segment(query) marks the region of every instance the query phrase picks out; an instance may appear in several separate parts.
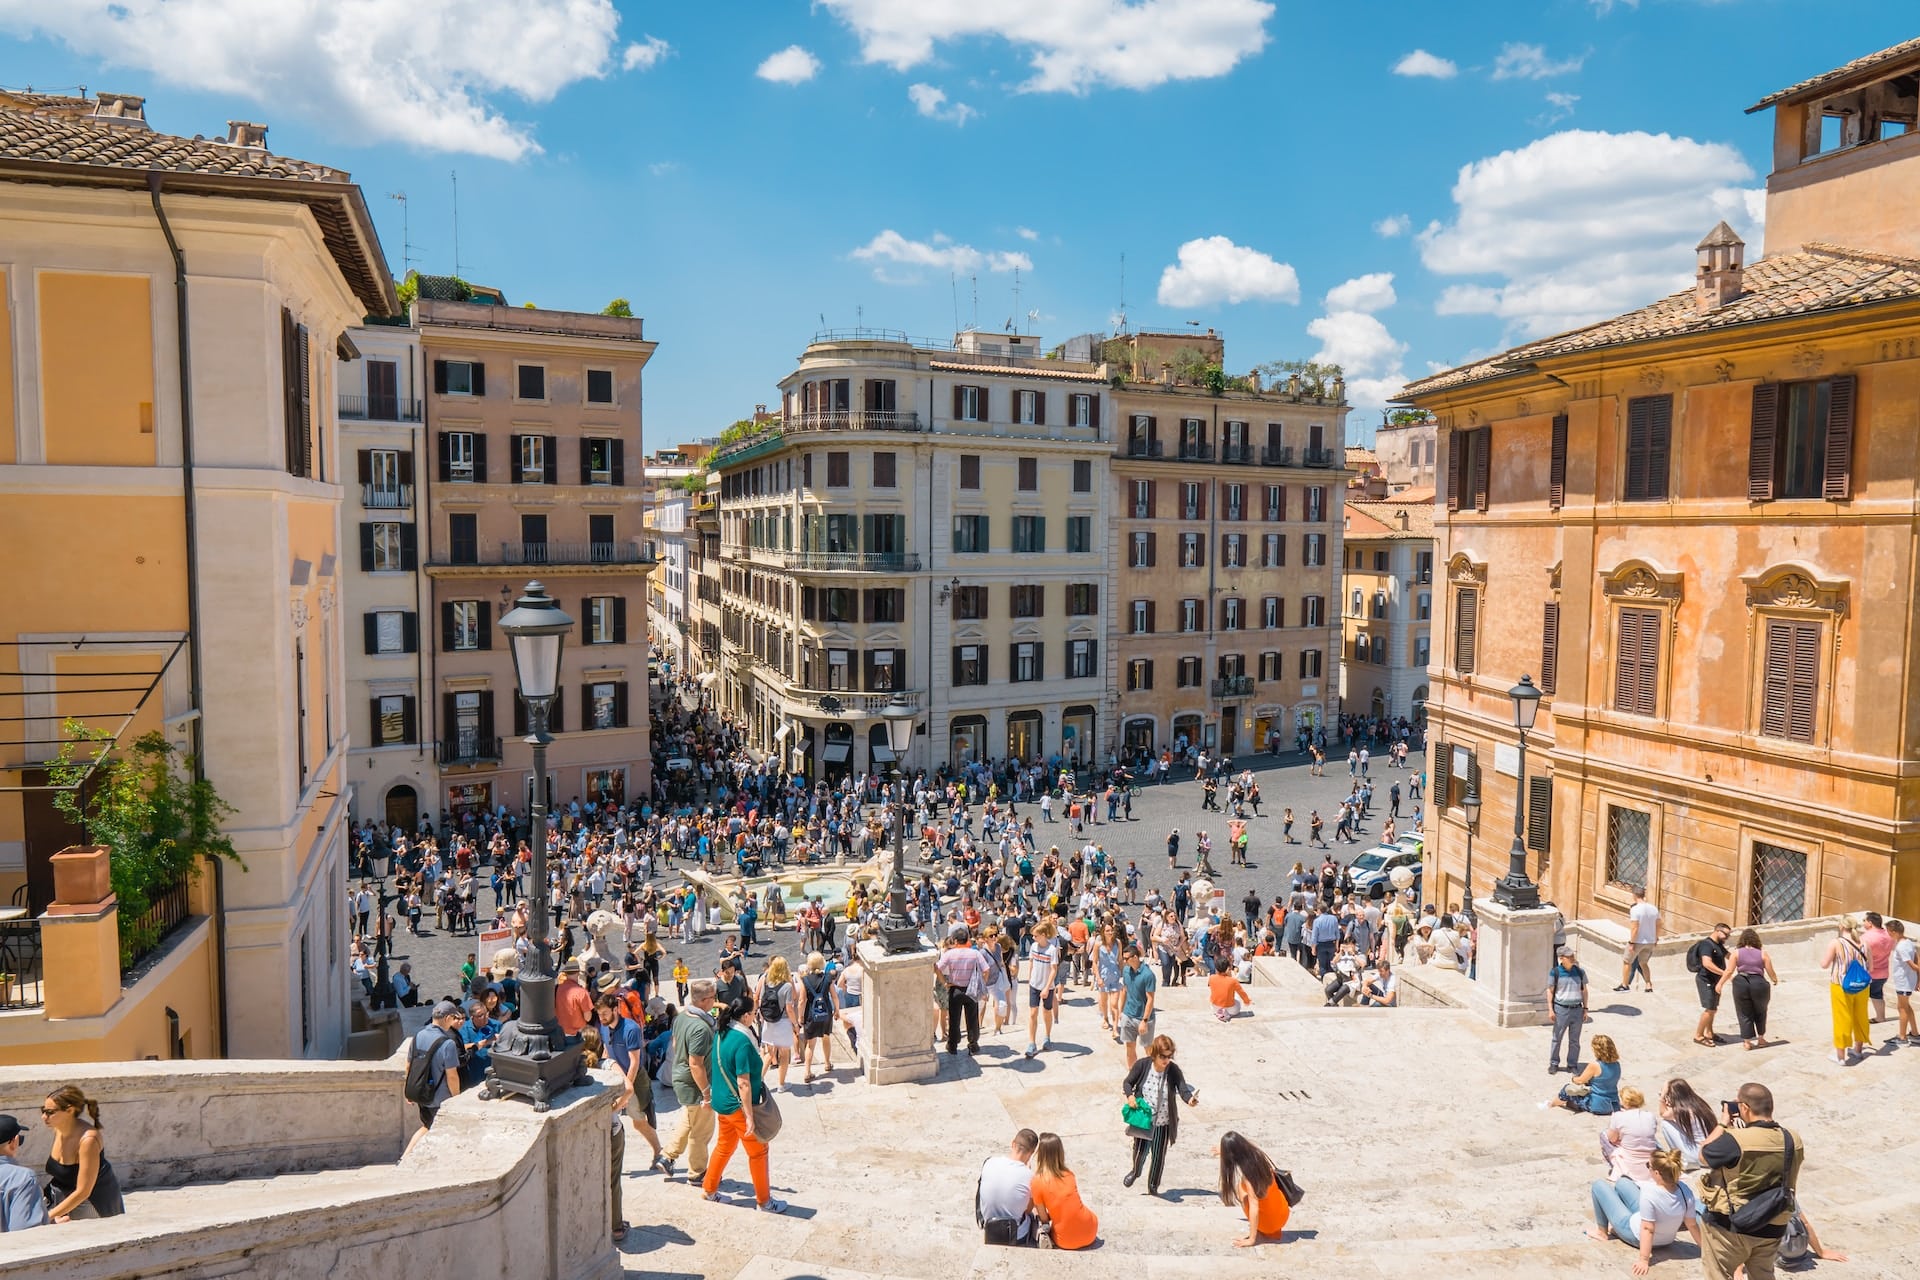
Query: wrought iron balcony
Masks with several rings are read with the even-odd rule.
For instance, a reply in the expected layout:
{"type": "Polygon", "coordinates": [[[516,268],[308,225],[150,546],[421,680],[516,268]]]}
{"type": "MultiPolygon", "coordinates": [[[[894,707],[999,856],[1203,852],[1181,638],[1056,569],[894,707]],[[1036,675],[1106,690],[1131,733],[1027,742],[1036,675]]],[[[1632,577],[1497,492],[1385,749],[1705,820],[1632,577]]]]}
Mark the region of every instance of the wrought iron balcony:
{"type": "Polygon", "coordinates": [[[497,763],[503,758],[501,738],[472,735],[459,735],[450,739],[443,739],[438,742],[438,761],[441,765],[454,766],[497,763]]]}
{"type": "Polygon", "coordinates": [[[1310,447],[1305,450],[1304,465],[1308,467],[1321,468],[1328,468],[1334,466],[1334,458],[1333,451],[1324,447],[1316,448],[1310,447]]]}
{"type": "Polygon", "coordinates": [[[1253,695],[1255,682],[1251,676],[1236,676],[1217,678],[1211,681],[1211,695],[1216,698],[1243,696],[1253,695]]]}
{"type": "Polygon", "coordinates": [[[1225,463],[1240,464],[1247,464],[1253,462],[1252,454],[1253,446],[1243,443],[1228,443],[1221,446],[1221,461],[1225,463]]]}
{"type": "Polygon", "coordinates": [[[1199,443],[1181,443],[1177,457],[1181,461],[1190,461],[1207,462],[1213,460],[1213,450],[1211,444],[1199,443]]]}
{"type": "Polygon", "coordinates": [[[1288,467],[1295,465],[1294,460],[1295,449],[1290,446],[1262,446],[1260,454],[1261,465],[1288,467]]]}
{"type": "Polygon", "coordinates": [[[826,410],[790,415],[780,427],[785,431],[901,431],[916,432],[922,429],[917,411],[875,410],[826,410]]]}
{"type": "Polygon", "coordinates": [[[388,396],[343,395],[339,396],[339,418],[347,420],[410,422],[421,422],[421,401],[388,396]]]}
{"type": "Polygon", "coordinates": [[[404,484],[387,486],[368,484],[362,486],[363,506],[368,509],[387,510],[398,510],[411,509],[413,505],[413,486],[404,484]]]}
{"type": "Polygon", "coordinates": [[[1164,444],[1158,440],[1129,439],[1127,443],[1127,456],[1135,458],[1157,458],[1164,455],[1164,444]]]}
{"type": "Polygon", "coordinates": [[[919,571],[920,557],[914,553],[800,551],[784,555],[784,567],[796,570],[886,573],[910,573],[919,571]]]}

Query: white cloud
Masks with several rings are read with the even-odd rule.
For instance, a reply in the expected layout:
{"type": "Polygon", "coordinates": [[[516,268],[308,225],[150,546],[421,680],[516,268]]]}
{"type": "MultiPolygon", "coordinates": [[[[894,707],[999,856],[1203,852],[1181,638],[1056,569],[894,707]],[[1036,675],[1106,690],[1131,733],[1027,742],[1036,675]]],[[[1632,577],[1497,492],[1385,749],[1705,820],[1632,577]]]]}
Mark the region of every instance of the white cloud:
{"type": "Polygon", "coordinates": [[[1021,239],[1029,241],[1037,241],[1039,238],[1039,234],[1036,230],[1023,226],[1015,227],[1015,232],[1021,239]]]}
{"type": "Polygon", "coordinates": [[[755,72],[759,78],[775,83],[795,85],[811,80],[819,71],[821,64],[811,52],[796,44],[770,55],[760,63],[755,72]]]}
{"type": "Polygon", "coordinates": [[[1392,273],[1380,272],[1352,278],[1330,290],[1325,297],[1326,313],[1307,324],[1307,333],[1322,344],[1313,358],[1316,362],[1339,364],[1345,373],[1349,400],[1362,409],[1383,406],[1407,381],[1402,368],[1408,345],[1395,340],[1383,322],[1373,312],[1389,308],[1396,302],[1392,273]]]}
{"type": "Polygon", "coordinates": [[[1566,130],[1463,167],[1451,191],[1457,209],[1451,222],[1434,222],[1418,236],[1423,264],[1440,276],[1498,277],[1500,282],[1464,281],[1444,290],[1435,308],[1441,314],[1483,314],[1501,317],[1516,336],[1537,336],[1617,314],[1686,287],[1691,278],[1695,243],[1723,217],[1750,240],[1749,258],[1758,257],[1763,190],[1745,186],[1755,174],[1733,146],[1659,134],[1566,130]]]}
{"type": "Polygon", "coordinates": [[[934,59],[936,44],[976,39],[1001,39],[1027,54],[1033,75],[1018,87],[1025,91],[1082,93],[1099,85],[1143,90],[1174,80],[1220,77],[1263,49],[1269,39],[1264,25],[1275,7],[1267,0],[1006,0],[819,0],[859,36],[863,60],[906,71],[934,59]]]}
{"type": "Polygon", "coordinates": [[[1369,313],[1391,307],[1397,300],[1391,272],[1379,272],[1352,278],[1330,290],[1324,300],[1329,311],[1349,311],[1369,313]]]}
{"type": "Polygon", "coordinates": [[[1580,95],[1563,92],[1548,92],[1545,98],[1551,110],[1535,120],[1537,124],[1550,125],[1570,116],[1574,113],[1575,106],[1580,99],[1580,95]]]}
{"type": "MultiPolygon", "coordinates": [[[[358,144],[393,142],[430,150],[464,152],[511,160],[540,150],[528,129],[504,116],[492,100],[503,94],[542,104],[576,81],[605,76],[632,54],[615,54],[619,17],[612,0],[449,0],[423,5],[411,0],[340,0],[336,3],[263,3],[242,0],[0,0],[0,31],[60,41],[81,56],[191,90],[239,96],[276,110],[327,123],[358,144]]],[[[184,134],[194,132],[191,121],[169,126],[184,134]]],[[[219,134],[218,122],[207,121],[199,131],[219,134]]]]}
{"type": "Polygon", "coordinates": [[[627,71],[650,69],[672,51],[667,41],[653,36],[646,36],[642,41],[628,45],[622,57],[622,68],[627,71]]]}
{"type": "Polygon", "coordinates": [[[1617,4],[1630,8],[1637,8],[1639,0],[1589,0],[1589,1],[1597,16],[1607,16],[1617,4]]]}
{"type": "Polygon", "coordinates": [[[1544,79],[1579,71],[1587,55],[1582,54],[1556,62],[1548,58],[1543,46],[1523,43],[1507,43],[1496,58],[1491,76],[1493,80],[1516,79],[1544,79]]]}
{"type": "Polygon", "coordinates": [[[911,240],[891,229],[885,229],[866,244],[851,251],[852,259],[874,263],[874,279],[887,284],[916,284],[920,278],[912,269],[928,268],[950,273],[971,273],[984,269],[998,274],[1018,269],[1032,271],[1032,259],[1024,252],[995,250],[983,251],[936,233],[926,241],[911,240]],[[906,273],[889,272],[888,266],[909,268],[906,273]]]}
{"type": "Polygon", "coordinates": [[[1458,74],[1457,63],[1430,53],[1422,49],[1415,49],[1399,60],[1392,69],[1393,74],[1406,77],[1423,77],[1449,80],[1458,74]]]}
{"type": "Polygon", "coordinates": [[[681,167],[678,161],[671,160],[652,162],[648,166],[649,173],[653,176],[658,177],[665,176],[678,171],[681,167]]]}
{"type": "Polygon", "coordinates": [[[948,122],[961,126],[978,113],[966,103],[949,102],[946,93],[938,87],[923,83],[917,83],[909,86],[908,95],[919,114],[925,117],[948,122]]]}
{"type": "Polygon", "coordinates": [[[1411,222],[1409,215],[1403,213],[1386,217],[1373,223],[1373,230],[1379,235],[1385,238],[1394,238],[1405,234],[1410,230],[1411,222]]]}
{"type": "Polygon", "coordinates": [[[1190,240],[1179,247],[1177,263],[1166,266],[1160,279],[1156,298],[1162,306],[1191,307],[1250,301],[1297,303],[1299,299],[1298,277],[1293,267],[1253,248],[1237,245],[1223,235],[1190,240]]]}

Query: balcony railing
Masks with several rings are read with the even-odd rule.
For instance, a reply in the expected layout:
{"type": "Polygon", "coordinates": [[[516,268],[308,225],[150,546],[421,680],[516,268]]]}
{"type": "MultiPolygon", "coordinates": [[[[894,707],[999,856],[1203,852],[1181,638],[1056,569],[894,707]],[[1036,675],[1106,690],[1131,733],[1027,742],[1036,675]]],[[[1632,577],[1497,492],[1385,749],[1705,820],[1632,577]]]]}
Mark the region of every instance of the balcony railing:
{"type": "Polygon", "coordinates": [[[1254,691],[1254,679],[1248,675],[1215,678],[1211,683],[1211,695],[1216,698],[1243,696],[1250,696],[1254,691]]]}
{"type": "Polygon", "coordinates": [[[895,573],[918,572],[921,558],[915,553],[846,552],[803,551],[788,553],[784,556],[785,568],[802,570],[895,573]]]}
{"type": "Polygon", "coordinates": [[[190,914],[188,882],[184,878],[171,887],[150,896],[148,910],[122,930],[133,946],[131,957],[123,967],[123,972],[130,970],[160,945],[190,914]]]}
{"type": "Polygon", "coordinates": [[[460,735],[450,739],[442,739],[438,744],[438,763],[451,766],[497,763],[502,759],[502,739],[498,737],[484,737],[476,735],[460,735]]]}
{"type": "Polygon", "coordinates": [[[421,400],[381,396],[343,395],[339,396],[339,418],[349,420],[421,422],[421,400]]]}
{"type": "Polygon", "coordinates": [[[1252,460],[1252,446],[1244,443],[1230,443],[1221,445],[1221,461],[1225,463],[1240,464],[1249,464],[1252,460]]]}
{"type": "Polygon", "coordinates": [[[369,484],[362,486],[363,506],[368,509],[393,510],[411,509],[413,505],[413,485],[380,486],[369,484]]]}
{"type": "Polygon", "coordinates": [[[1333,451],[1323,447],[1318,448],[1310,447],[1305,450],[1304,465],[1308,467],[1323,468],[1333,467],[1334,463],[1333,451]]]}
{"type": "Polygon", "coordinates": [[[1213,452],[1211,444],[1197,443],[1182,443],[1179,449],[1178,456],[1179,461],[1213,461],[1213,452]]]}
{"type": "Polygon", "coordinates": [[[867,410],[830,410],[809,412],[791,415],[782,423],[782,429],[792,431],[901,431],[916,432],[922,429],[917,411],[867,410]]]}
{"type": "Polygon", "coordinates": [[[836,716],[855,714],[878,715],[898,696],[903,696],[916,711],[921,706],[921,694],[918,690],[886,691],[820,690],[807,688],[795,682],[785,682],[781,691],[786,710],[790,713],[836,716]]]}
{"type": "Polygon", "coordinates": [[[0,922],[0,1010],[38,1008],[44,1004],[44,969],[40,925],[36,919],[29,917],[0,922]]]}
{"type": "Polygon", "coordinates": [[[1129,439],[1127,443],[1127,456],[1137,458],[1149,457],[1154,458],[1163,456],[1164,450],[1164,442],[1139,439],[1129,439]]]}
{"type": "Polygon", "coordinates": [[[1262,446],[1260,453],[1260,465],[1288,467],[1295,465],[1294,460],[1295,449],[1290,446],[1262,446]]]}
{"type": "Polygon", "coordinates": [[[550,542],[511,542],[488,546],[436,548],[428,563],[438,566],[515,566],[538,565],[572,566],[595,565],[649,565],[657,562],[651,547],[628,542],[561,543],[550,542]]]}

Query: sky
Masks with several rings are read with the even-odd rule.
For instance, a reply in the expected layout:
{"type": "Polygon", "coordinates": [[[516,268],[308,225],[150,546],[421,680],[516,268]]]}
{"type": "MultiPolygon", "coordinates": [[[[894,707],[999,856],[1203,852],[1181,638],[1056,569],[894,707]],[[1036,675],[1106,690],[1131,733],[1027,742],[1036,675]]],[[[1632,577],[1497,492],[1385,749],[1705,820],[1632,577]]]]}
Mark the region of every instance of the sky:
{"type": "Polygon", "coordinates": [[[348,169],[364,187],[390,263],[496,285],[515,303],[591,311],[624,296],[659,346],[646,376],[648,448],[710,435],[765,402],[817,330],[865,325],[945,340],[963,326],[1039,333],[1049,342],[1116,327],[1219,330],[1230,373],[1284,358],[1335,360],[1346,368],[1358,439],[1405,379],[1635,306],[1687,285],[1696,241],[1723,218],[1760,254],[1771,120],[1743,110],[1770,92],[1916,35],[1912,3],[1796,0],[1342,0],[709,0],[0,0],[0,85],[142,93],[155,128],[220,136],[229,118],[266,122],[272,151],[348,169]]]}

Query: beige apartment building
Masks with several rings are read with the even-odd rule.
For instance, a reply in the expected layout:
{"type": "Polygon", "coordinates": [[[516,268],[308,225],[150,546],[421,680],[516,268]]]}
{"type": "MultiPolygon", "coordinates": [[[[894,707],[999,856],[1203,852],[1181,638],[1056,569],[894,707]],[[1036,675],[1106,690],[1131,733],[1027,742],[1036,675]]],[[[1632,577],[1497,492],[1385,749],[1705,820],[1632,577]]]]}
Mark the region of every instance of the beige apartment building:
{"type": "Polygon", "coordinates": [[[816,777],[893,766],[880,709],[902,693],[922,712],[908,768],[979,759],[1097,759],[1114,732],[1108,689],[1105,535],[1110,519],[1106,382],[1099,365],[1044,357],[1038,337],[967,331],[946,347],[884,330],[819,334],[783,382],[780,419],[719,453],[720,702],[745,720],[753,747],[789,752],[789,761],[816,777]]]}
{"type": "Polygon", "coordinates": [[[1429,693],[1430,628],[1433,611],[1433,505],[1431,491],[1409,489],[1401,499],[1375,500],[1349,498],[1345,504],[1342,607],[1341,710],[1345,713],[1422,722],[1429,693]]]}
{"type": "MultiPolygon", "coordinates": [[[[1110,620],[1119,653],[1114,672],[1120,745],[1128,751],[1195,745],[1232,754],[1267,749],[1273,740],[1290,750],[1299,731],[1325,725],[1335,706],[1339,644],[1340,503],[1348,477],[1341,464],[1347,407],[1338,382],[1315,397],[1297,382],[1262,391],[1256,377],[1221,390],[1180,380],[1166,363],[1158,380],[1126,376],[1157,364],[1150,354],[1132,359],[1112,392],[1114,439],[1107,463],[1116,516],[1106,551],[1113,589],[1110,620]]],[[[1215,366],[1222,355],[1220,340],[1209,335],[1132,335],[1136,349],[1201,342],[1215,366]]]]}
{"type": "MultiPolygon", "coordinates": [[[[437,793],[422,802],[444,814],[528,804],[533,786],[525,713],[517,695],[509,646],[494,626],[532,578],[540,581],[579,626],[563,655],[561,694],[553,703],[547,785],[554,801],[622,800],[650,789],[646,680],[648,558],[642,539],[642,372],[654,349],[637,318],[422,299],[412,307],[423,369],[423,457],[415,472],[423,490],[424,536],[403,520],[367,520],[359,532],[362,566],[372,578],[410,573],[408,548],[415,543],[426,585],[420,642],[430,656],[411,726],[431,748],[439,768],[437,793]]],[[[415,787],[396,753],[375,813],[386,807],[396,787],[415,787]]]]}

